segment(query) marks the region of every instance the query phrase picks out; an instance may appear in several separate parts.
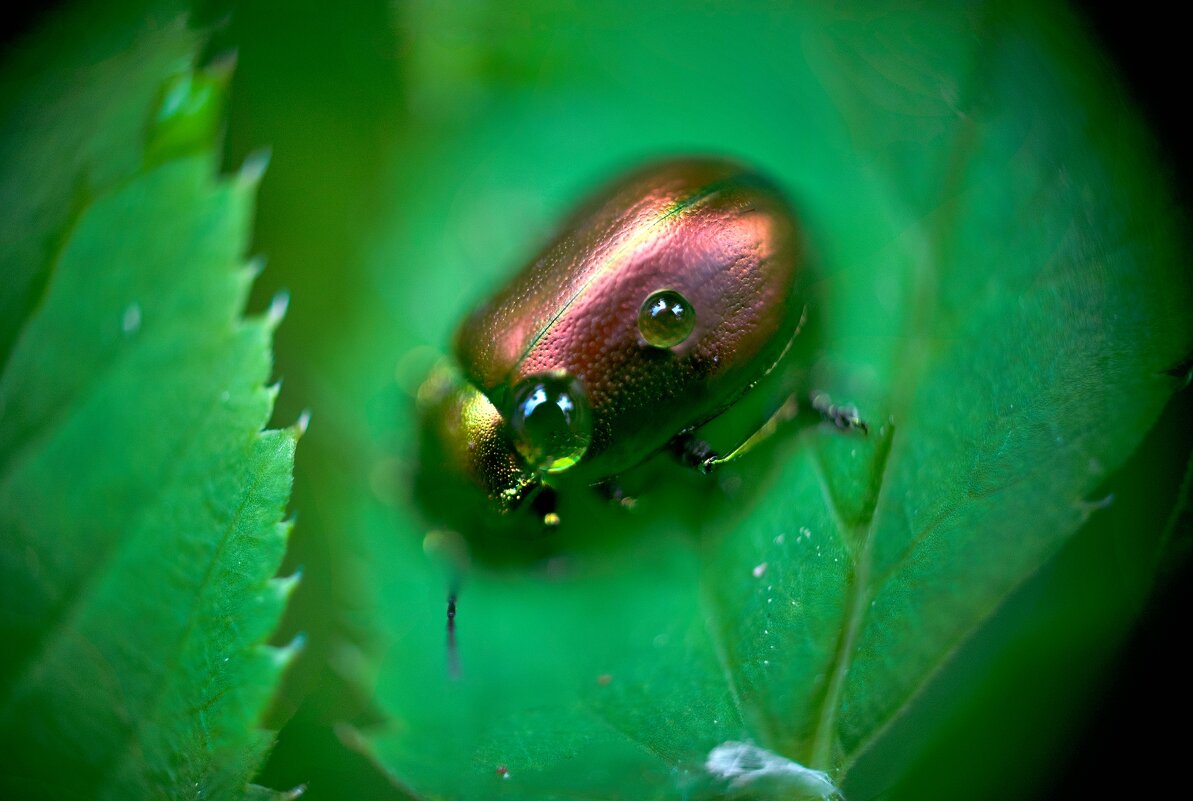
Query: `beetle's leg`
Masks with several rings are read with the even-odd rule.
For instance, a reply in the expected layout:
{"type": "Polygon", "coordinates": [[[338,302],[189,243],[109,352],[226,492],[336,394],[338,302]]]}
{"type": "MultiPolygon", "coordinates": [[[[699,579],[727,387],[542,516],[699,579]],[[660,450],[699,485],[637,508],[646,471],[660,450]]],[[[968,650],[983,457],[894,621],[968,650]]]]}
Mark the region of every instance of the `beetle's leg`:
{"type": "Polygon", "coordinates": [[[708,473],[720,466],[734,461],[774,435],[782,424],[795,419],[799,410],[799,404],[795,394],[789,396],[777,410],[757,429],[744,441],[726,455],[720,457],[705,445],[708,453],[697,465],[702,473],[708,473]]]}
{"type": "Polygon", "coordinates": [[[551,527],[559,526],[560,518],[556,510],[558,498],[554,489],[544,484],[534,496],[531,501],[531,507],[536,515],[540,516],[544,525],[551,527]]]}
{"type": "Polygon", "coordinates": [[[593,489],[606,501],[631,510],[636,504],[636,499],[628,495],[616,477],[608,477],[593,485],[593,489]]]}
{"type": "Polygon", "coordinates": [[[859,430],[864,434],[868,434],[869,427],[867,423],[860,418],[858,408],[852,404],[840,405],[834,404],[827,393],[817,391],[812,393],[811,398],[812,407],[825,419],[831,422],[838,428],[844,430],[859,430]]]}
{"type": "Polygon", "coordinates": [[[679,462],[685,466],[693,468],[704,474],[710,473],[719,457],[708,442],[695,436],[689,432],[674,438],[669,446],[671,452],[679,462]]]}
{"type": "MultiPolygon", "coordinates": [[[[774,435],[781,425],[796,418],[800,409],[797,397],[793,394],[756,430],[743,442],[723,457],[718,455],[709,444],[689,433],[673,440],[671,447],[673,452],[683,464],[697,469],[706,474],[721,466],[737,459],[774,435]]],[[[852,405],[834,405],[826,393],[815,391],[812,395],[812,408],[843,430],[859,430],[864,434],[868,434],[868,425],[860,416],[856,407],[852,405]]]]}
{"type": "Polygon", "coordinates": [[[689,434],[676,440],[673,444],[673,449],[682,463],[696,468],[706,474],[723,465],[738,459],[775,434],[781,425],[796,418],[799,411],[798,398],[794,394],[787,397],[783,403],[765,422],[740,444],[726,455],[720,456],[705,442],[689,434]]]}

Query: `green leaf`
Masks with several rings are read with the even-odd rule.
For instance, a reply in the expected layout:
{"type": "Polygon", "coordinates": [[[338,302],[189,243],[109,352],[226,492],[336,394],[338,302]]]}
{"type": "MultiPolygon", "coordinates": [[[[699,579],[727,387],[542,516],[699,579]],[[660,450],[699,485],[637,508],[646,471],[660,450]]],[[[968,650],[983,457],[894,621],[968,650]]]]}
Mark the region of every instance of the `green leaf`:
{"type": "MultiPolygon", "coordinates": [[[[405,117],[389,176],[389,210],[365,239],[372,258],[329,260],[325,232],[295,224],[311,206],[302,178],[320,175],[304,147],[277,148],[290,197],[276,196],[263,228],[285,277],[345,298],[334,321],[306,316],[292,369],[320,404],[320,457],[302,468],[319,513],[327,592],[306,607],[335,612],[373,634],[373,663],[349,642],[328,649],[331,671],[361,673],[387,723],[363,729],[363,749],[412,797],[618,798],[793,797],[825,794],[819,769],[850,797],[874,797],[905,776],[912,757],[872,758],[941,726],[934,685],[956,652],[979,639],[1020,645],[1034,599],[1056,592],[1077,611],[1109,593],[1082,574],[1020,595],[1015,615],[1001,617],[1007,601],[1035,576],[1046,582],[1074,546],[1095,543],[1095,564],[1138,589],[1150,580],[1154,550],[1119,552],[1120,539],[1091,536],[1109,487],[1181,383],[1168,373],[1193,347],[1188,245],[1148,137],[1073,18],[1047,4],[830,8],[814,3],[707,10],[687,4],[586,6],[474,4],[463,11],[414,2],[397,9],[405,117]],[[810,323],[787,370],[735,411],[718,436],[749,427],[785,391],[820,389],[859,406],[873,427],[868,439],[821,428],[788,431],[710,483],[658,463],[629,478],[641,501],[633,515],[599,505],[582,492],[565,494],[551,560],[534,562],[512,541],[506,564],[475,563],[462,582],[458,614],[461,678],[451,678],[444,640],[444,603],[453,571],[423,548],[426,533],[444,522],[427,518],[406,490],[419,448],[413,398],[426,365],[446,349],[455,322],[534,252],[572,204],[612,174],[653,157],[694,152],[731,153],[775,176],[797,202],[815,255],[810,323]]],[[[1024,720],[1047,719],[1053,708],[1005,686],[999,703],[1024,720]]],[[[1145,498],[1122,495],[1112,513],[1152,525],[1145,498]]],[[[1079,611],[1060,618],[1097,634],[1099,622],[1079,611]]],[[[482,536],[490,522],[479,509],[464,536],[482,536]]],[[[999,655],[976,649],[977,678],[999,655]]],[[[297,133],[306,113],[293,106],[285,127],[297,133]]],[[[1039,655],[1063,672],[1068,653],[1039,655]]],[[[1155,466],[1142,483],[1168,478],[1155,466]]]]}
{"type": "Polygon", "coordinates": [[[187,28],[181,3],[136,1],[119,3],[85,2],[67,12],[52,16],[38,32],[6,53],[0,79],[0,227],[0,275],[5,276],[4,292],[0,292],[0,369],[6,363],[21,327],[35,306],[48,278],[48,265],[61,244],[64,226],[90,199],[141,167],[143,142],[152,107],[166,78],[191,68],[200,44],[200,33],[187,28]]]}
{"type": "Polygon", "coordinates": [[[261,645],[275,627],[293,580],[274,579],[290,526],[280,521],[290,492],[290,471],[298,430],[264,431],[276,391],[263,387],[270,370],[270,335],[281,313],[243,320],[241,312],[255,269],[243,265],[257,173],[215,181],[209,156],[175,161],[137,176],[84,210],[55,258],[45,296],[25,324],[0,382],[0,603],[0,741],[3,745],[0,796],[26,798],[240,798],[271,737],[255,728],[292,651],[261,645]]]}

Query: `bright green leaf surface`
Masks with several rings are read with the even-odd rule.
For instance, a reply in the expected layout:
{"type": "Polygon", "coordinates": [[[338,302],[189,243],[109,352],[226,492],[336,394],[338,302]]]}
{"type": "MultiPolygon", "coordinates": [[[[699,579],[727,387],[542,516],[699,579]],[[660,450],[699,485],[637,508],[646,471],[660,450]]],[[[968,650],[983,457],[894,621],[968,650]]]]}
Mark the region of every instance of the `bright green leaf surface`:
{"type": "Polygon", "coordinates": [[[292,581],[274,580],[290,526],[282,522],[297,431],[263,431],[275,394],[267,388],[273,318],[241,319],[241,311],[254,271],[243,264],[256,180],[214,180],[209,156],[172,162],[136,177],[84,210],[56,257],[44,298],[26,323],[0,382],[0,624],[0,740],[4,749],[0,794],[7,798],[240,798],[270,738],[255,727],[289,653],[261,645],[276,625],[292,581]]]}

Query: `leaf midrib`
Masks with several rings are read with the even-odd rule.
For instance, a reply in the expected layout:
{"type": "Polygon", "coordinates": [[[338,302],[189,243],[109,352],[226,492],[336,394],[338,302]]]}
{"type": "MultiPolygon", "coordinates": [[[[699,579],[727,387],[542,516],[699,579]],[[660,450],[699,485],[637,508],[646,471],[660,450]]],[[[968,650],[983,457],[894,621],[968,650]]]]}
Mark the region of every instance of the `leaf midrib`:
{"type": "MultiPolygon", "coordinates": [[[[192,597],[191,611],[184,627],[169,650],[170,663],[175,667],[179,664],[194,631],[202,599],[206,597],[219,564],[234,532],[239,532],[240,523],[250,502],[260,485],[262,470],[254,470],[250,483],[244,490],[240,503],[224,530],[200,580],[196,585],[192,597]]],[[[119,767],[123,769],[132,751],[132,745],[150,722],[160,721],[160,708],[170,686],[170,680],[174,675],[172,670],[162,670],[146,708],[154,713],[137,718],[133,726],[123,729],[121,741],[116,752],[119,756],[119,767]]],[[[115,758],[108,762],[108,769],[102,775],[105,782],[118,772],[115,758]]],[[[260,439],[260,432],[250,436],[246,450],[251,450],[256,441],[260,439]]],[[[198,729],[203,736],[205,748],[209,749],[206,725],[198,729]]]]}
{"type": "MultiPolygon", "coordinates": [[[[834,666],[822,701],[813,738],[810,765],[828,771],[833,767],[833,751],[837,729],[836,719],[857,638],[873,595],[869,580],[874,536],[874,512],[877,507],[877,498],[872,499],[864,518],[852,527],[846,527],[839,509],[827,484],[826,475],[822,467],[818,471],[818,480],[833,510],[841,537],[847,544],[860,543],[850,581],[850,596],[846,616],[846,625],[839,638],[833,662],[834,666]]],[[[879,444],[881,456],[877,469],[876,492],[880,493],[887,484],[884,480],[891,450],[890,442],[894,435],[893,429],[887,435],[887,442],[879,444]]],[[[814,460],[819,465],[818,455],[814,460]]]]}
{"type": "MultiPolygon", "coordinates": [[[[905,366],[890,373],[902,377],[898,391],[891,394],[892,423],[900,410],[909,408],[918,382],[915,378],[924,372],[927,361],[919,345],[920,337],[912,334],[928,331],[935,307],[935,293],[941,284],[941,270],[956,227],[953,223],[966,167],[978,145],[973,121],[965,117],[958,124],[946,155],[942,186],[935,205],[928,213],[918,212],[914,206],[903,204],[905,218],[933,223],[923,234],[929,259],[910,275],[914,281],[903,344],[892,364],[905,366]]],[[[877,516],[887,484],[886,478],[894,442],[890,442],[878,468],[872,505],[866,519],[853,528],[861,543],[850,584],[850,599],[829,682],[812,737],[811,766],[830,772],[839,784],[863,748],[842,756],[840,764],[833,764],[838,728],[838,717],[846,679],[854,657],[857,639],[876,589],[869,586],[877,516]]],[[[979,67],[992,49],[993,13],[987,8],[975,25],[976,45],[971,54],[963,88],[959,93],[958,108],[969,107],[974,96],[979,67]]],[[[947,648],[933,670],[928,671],[922,683],[898,705],[890,720],[897,718],[953,651],[947,648]]],[[[886,194],[894,200],[902,197],[893,185],[886,194]]],[[[839,521],[843,515],[834,500],[832,508],[839,521]]],[[[823,485],[825,478],[822,471],[818,479],[823,485]]]]}

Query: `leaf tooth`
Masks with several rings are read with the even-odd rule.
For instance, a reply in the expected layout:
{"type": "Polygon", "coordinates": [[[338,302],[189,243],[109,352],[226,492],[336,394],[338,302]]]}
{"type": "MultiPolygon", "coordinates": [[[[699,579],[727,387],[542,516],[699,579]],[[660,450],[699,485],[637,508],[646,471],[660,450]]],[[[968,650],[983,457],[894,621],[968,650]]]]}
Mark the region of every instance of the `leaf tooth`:
{"type": "MultiPolygon", "coordinates": [[[[276,535],[284,541],[288,541],[294,528],[295,520],[293,516],[285,520],[278,522],[275,526],[274,530],[276,535]]],[[[301,570],[295,572],[301,573],[301,570]]]]}
{"type": "Polygon", "coordinates": [[[294,437],[295,441],[299,441],[309,428],[311,417],[311,411],[305,408],[299,415],[296,421],[286,430],[294,437]]]}
{"type": "Polygon", "coordinates": [[[283,320],[288,309],[290,298],[289,292],[285,290],[281,290],[273,296],[265,316],[265,322],[271,332],[277,328],[283,320]]]}
{"type": "Polygon", "coordinates": [[[275,801],[295,801],[304,795],[307,789],[307,784],[300,784],[288,790],[284,791],[272,791],[274,794],[275,801]]]}
{"type": "Polygon", "coordinates": [[[284,646],[273,646],[267,645],[261,646],[270,657],[277,669],[284,670],[305,647],[306,637],[304,633],[299,632],[284,646]]]}
{"type": "Polygon", "coordinates": [[[231,47],[226,50],[221,51],[210,59],[204,69],[207,74],[220,81],[225,86],[229,83],[235,70],[239,57],[238,48],[231,47]]]}
{"type": "Polygon", "coordinates": [[[271,150],[268,146],[249,153],[240,169],[237,179],[241,186],[250,189],[255,189],[268,166],[271,158],[271,150]]]}
{"type": "Polygon", "coordinates": [[[264,254],[256,254],[248,259],[243,268],[243,272],[247,277],[247,283],[251,284],[262,274],[268,263],[268,257],[264,254]]]}
{"type": "Polygon", "coordinates": [[[276,598],[283,602],[287,602],[295,589],[301,582],[302,572],[300,568],[288,576],[279,576],[269,579],[267,583],[268,587],[274,592],[276,598]]]}

